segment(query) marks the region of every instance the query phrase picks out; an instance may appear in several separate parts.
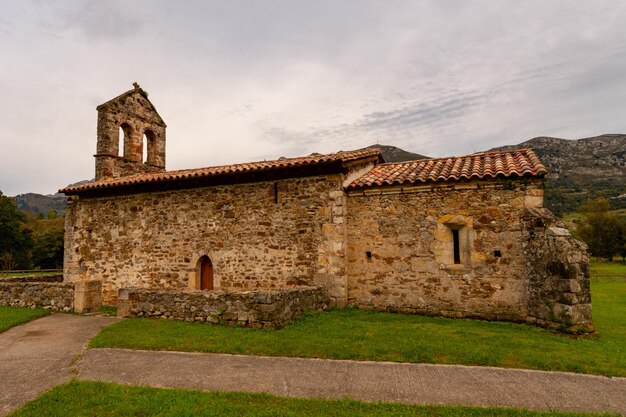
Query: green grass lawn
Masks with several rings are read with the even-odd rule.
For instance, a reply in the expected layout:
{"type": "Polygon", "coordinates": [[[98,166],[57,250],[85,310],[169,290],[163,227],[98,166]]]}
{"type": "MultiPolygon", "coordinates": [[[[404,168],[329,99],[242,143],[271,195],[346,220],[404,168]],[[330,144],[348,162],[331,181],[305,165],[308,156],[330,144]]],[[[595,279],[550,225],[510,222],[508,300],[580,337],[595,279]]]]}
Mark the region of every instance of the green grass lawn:
{"type": "Polygon", "coordinates": [[[0,306],[0,333],[12,327],[49,314],[51,313],[47,310],[39,308],[35,309],[25,308],[19,308],[0,306]]]}
{"type": "MultiPolygon", "coordinates": [[[[596,275],[599,274],[622,275],[626,276],[626,261],[614,260],[613,262],[603,261],[592,261],[590,267],[592,278],[596,275]]],[[[595,303],[595,300],[592,301],[595,303]]]]}
{"type": "Polygon", "coordinates": [[[303,318],[281,330],[258,330],[154,319],[135,318],[122,321],[104,329],[91,343],[90,347],[120,347],[134,349],[190,351],[244,354],[384,361],[476,365],[566,371],[626,377],[626,281],[592,283],[594,323],[600,335],[576,339],[532,326],[510,323],[452,319],[362,311],[351,309],[307,313],[303,318]]]}
{"type": "Polygon", "coordinates": [[[15,412],[11,417],[42,416],[74,417],[141,416],[161,417],[170,416],[218,416],[222,417],[237,416],[357,416],[361,417],[412,416],[444,417],[459,416],[491,417],[504,416],[510,417],[571,416],[592,415],[571,413],[539,412],[507,408],[487,408],[451,406],[423,406],[383,403],[367,403],[350,400],[334,400],[285,398],[264,394],[257,394],[214,392],[204,392],[185,390],[170,390],[142,387],[125,386],[95,382],[79,382],[73,381],[57,387],[15,412]]]}

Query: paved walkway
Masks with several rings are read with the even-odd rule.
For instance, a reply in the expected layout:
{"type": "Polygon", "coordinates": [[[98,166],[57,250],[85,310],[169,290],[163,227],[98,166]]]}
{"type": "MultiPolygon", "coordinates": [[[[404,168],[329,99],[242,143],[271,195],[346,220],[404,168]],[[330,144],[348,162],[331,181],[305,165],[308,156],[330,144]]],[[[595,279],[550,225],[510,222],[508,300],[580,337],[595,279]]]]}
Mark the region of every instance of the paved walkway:
{"type": "Polygon", "coordinates": [[[626,378],[611,378],[577,374],[482,367],[331,360],[149,351],[137,351],[122,349],[94,349],[84,352],[85,344],[114,318],[55,314],[0,333],[0,416],[5,415],[49,389],[76,376],[79,380],[96,380],[158,387],[271,393],[282,396],[302,397],[349,398],[367,401],[383,401],[422,404],[454,404],[488,406],[505,406],[544,410],[600,412],[616,412],[626,416],[626,378]]]}
{"type": "Polygon", "coordinates": [[[76,316],[67,314],[54,314],[13,328],[0,334],[0,416],[5,415],[41,394],[52,387],[71,379],[73,364],[90,339],[96,335],[102,327],[112,322],[113,318],[76,316]]]}
{"type": "Polygon", "coordinates": [[[91,349],[77,362],[80,370],[78,378],[82,380],[96,380],[157,387],[256,392],[265,392],[287,397],[305,397],[350,398],[367,401],[384,401],[423,404],[456,404],[486,406],[505,406],[544,410],[626,413],[626,378],[614,378],[558,372],[549,372],[483,367],[329,360],[170,352],[135,351],[122,349],[91,349]]]}

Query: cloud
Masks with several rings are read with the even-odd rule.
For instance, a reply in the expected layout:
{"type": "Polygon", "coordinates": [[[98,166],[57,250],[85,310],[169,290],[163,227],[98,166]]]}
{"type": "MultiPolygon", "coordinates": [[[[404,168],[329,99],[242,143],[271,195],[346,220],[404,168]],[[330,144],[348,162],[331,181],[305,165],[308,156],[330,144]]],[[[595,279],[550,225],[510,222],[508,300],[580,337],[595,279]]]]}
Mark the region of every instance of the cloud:
{"type": "Polygon", "coordinates": [[[626,30],[626,3],[610,1],[530,1],[512,4],[478,0],[465,2],[395,1],[392,7],[384,0],[233,2],[189,0],[175,3],[163,0],[108,1],[58,0],[7,0],[0,2],[0,47],[3,52],[0,82],[0,190],[9,195],[28,191],[49,193],[69,183],[93,177],[96,132],[95,107],[140,81],[168,125],[167,164],[172,169],[272,158],[363,147],[379,142],[434,156],[460,154],[520,142],[539,135],[575,137],[626,130],[624,91],[626,84],[626,30]]]}
{"type": "MultiPolygon", "coordinates": [[[[83,33],[88,40],[105,40],[118,41],[141,32],[146,18],[144,10],[150,10],[126,1],[93,1],[85,0],[78,3],[70,3],[70,7],[62,8],[57,12],[61,25],[71,29],[76,29],[83,33]]],[[[56,23],[52,20],[51,24],[56,23]]]]}
{"type": "Polygon", "coordinates": [[[419,102],[386,111],[379,111],[363,114],[353,122],[319,128],[314,125],[300,131],[295,131],[282,128],[278,126],[260,126],[265,139],[276,144],[284,144],[283,150],[289,154],[295,154],[304,152],[329,151],[338,146],[344,149],[352,147],[364,147],[378,142],[386,144],[395,143],[407,143],[407,138],[414,138],[429,127],[445,125],[453,125],[457,119],[471,111],[474,107],[479,106],[488,98],[486,94],[475,92],[456,92],[429,102],[419,102]]]}
{"type": "Polygon", "coordinates": [[[439,98],[433,102],[427,103],[418,103],[412,106],[385,112],[376,112],[364,115],[362,119],[356,123],[356,127],[366,130],[373,129],[387,130],[400,129],[410,129],[435,122],[443,122],[448,123],[452,122],[454,118],[471,110],[471,108],[478,105],[486,98],[486,94],[476,92],[470,93],[464,93],[460,92],[452,96],[439,98]]]}

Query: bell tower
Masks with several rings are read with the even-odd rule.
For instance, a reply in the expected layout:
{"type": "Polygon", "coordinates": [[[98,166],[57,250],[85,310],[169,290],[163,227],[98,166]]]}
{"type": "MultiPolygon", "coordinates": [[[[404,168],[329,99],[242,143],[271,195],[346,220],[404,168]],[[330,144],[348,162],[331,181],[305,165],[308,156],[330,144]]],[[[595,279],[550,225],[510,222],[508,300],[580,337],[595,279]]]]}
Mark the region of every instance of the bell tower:
{"type": "Polygon", "coordinates": [[[137,83],[133,83],[134,88],[98,106],[97,138],[96,165],[95,181],[132,175],[141,173],[165,171],[165,151],[166,125],[148,98],[148,94],[137,83]]]}

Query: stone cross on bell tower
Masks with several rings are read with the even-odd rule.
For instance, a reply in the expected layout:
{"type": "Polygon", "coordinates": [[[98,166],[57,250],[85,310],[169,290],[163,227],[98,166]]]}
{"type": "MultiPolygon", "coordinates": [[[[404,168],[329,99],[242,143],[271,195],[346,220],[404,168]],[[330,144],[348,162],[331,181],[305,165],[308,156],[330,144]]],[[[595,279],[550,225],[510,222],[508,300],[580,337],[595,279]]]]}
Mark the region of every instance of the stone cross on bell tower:
{"type": "Polygon", "coordinates": [[[132,89],[98,106],[97,140],[96,167],[96,181],[141,173],[165,171],[165,153],[166,125],[148,98],[148,94],[135,82],[132,89]]]}

